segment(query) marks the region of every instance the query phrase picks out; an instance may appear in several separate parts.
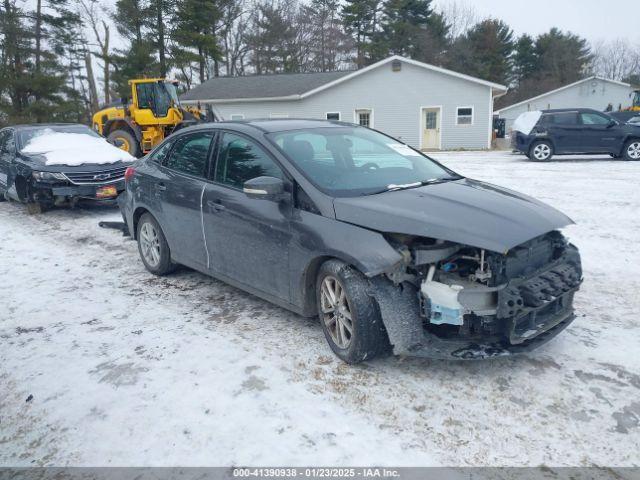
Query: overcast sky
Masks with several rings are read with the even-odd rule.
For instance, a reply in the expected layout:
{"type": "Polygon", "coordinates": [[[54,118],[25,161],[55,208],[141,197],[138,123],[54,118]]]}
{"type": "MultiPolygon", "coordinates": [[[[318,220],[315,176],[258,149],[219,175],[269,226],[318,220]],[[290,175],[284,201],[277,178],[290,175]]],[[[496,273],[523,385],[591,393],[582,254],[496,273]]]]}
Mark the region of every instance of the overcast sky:
{"type": "Polygon", "coordinates": [[[545,32],[555,26],[563,30],[569,30],[593,42],[618,38],[626,38],[635,43],[640,43],[640,0],[472,0],[434,0],[434,5],[441,6],[456,2],[463,5],[471,5],[481,17],[492,17],[501,19],[508,23],[518,34],[527,33],[535,35],[545,32]]]}
{"type": "MultiPolygon", "coordinates": [[[[455,3],[473,8],[480,18],[491,17],[502,19],[510,25],[518,35],[525,33],[535,35],[546,32],[555,26],[563,30],[569,30],[593,42],[622,38],[626,38],[635,44],[640,44],[640,0],[433,0],[435,7],[444,7],[448,4],[455,3]]],[[[115,6],[115,0],[102,0],[102,5],[115,6]]]]}

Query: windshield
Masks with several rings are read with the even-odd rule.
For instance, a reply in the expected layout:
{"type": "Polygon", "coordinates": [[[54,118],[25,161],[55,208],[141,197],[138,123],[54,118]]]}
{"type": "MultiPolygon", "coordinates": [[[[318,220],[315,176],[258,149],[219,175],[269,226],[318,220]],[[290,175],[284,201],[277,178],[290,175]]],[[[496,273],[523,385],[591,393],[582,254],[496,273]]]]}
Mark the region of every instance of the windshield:
{"type": "Polygon", "coordinates": [[[430,182],[443,181],[460,178],[454,173],[446,169],[424,155],[385,135],[365,128],[345,126],[305,129],[267,134],[268,136],[311,182],[321,190],[333,196],[351,196],[366,195],[404,188],[413,188],[430,182]]]}
{"type": "Polygon", "coordinates": [[[151,109],[156,117],[162,117],[167,116],[170,107],[179,104],[176,86],[172,82],[167,82],[157,81],[159,82],[140,83],[136,85],[138,101],[138,107],[141,109],[151,109]]]}
{"type": "Polygon", "coordinates": [[[25,129],[18,132],[18,138],[20,149],[24,148],[34,137],[41,134],[46,131],[51,131],[63,133],[85,134],[94,137],[102,138],[101,136],[89,127],[82,125],[42,125],[44,126],[25,129]]]}

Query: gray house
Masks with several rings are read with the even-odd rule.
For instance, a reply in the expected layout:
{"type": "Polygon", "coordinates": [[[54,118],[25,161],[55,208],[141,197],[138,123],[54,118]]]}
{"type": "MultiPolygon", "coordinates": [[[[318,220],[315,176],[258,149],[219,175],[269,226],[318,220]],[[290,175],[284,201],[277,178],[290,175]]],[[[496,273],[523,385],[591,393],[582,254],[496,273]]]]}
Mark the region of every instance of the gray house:
{"type": "Polygon", "coordinates": [[[485,149],[491,146],[493,108],[494,99],[508,91],[504,86],[399,56],[393,56],[358,71],[297,74],[281,74],[254,76],[214,78],[194,88],[180,98],[184,104],[210,105],[218,118],[225,120],[235,120],[257,118],[319,118],[358,123],[384,132],[420,149],[485,149]]]}
{"type": "Polygon", "coordinates": [[[626,107],[630,105],[633,89],[630,84],[593,76],[574,83],[520,102],[501,109],[496,112],[499,117],[506,120],[506,130],[508,131],[517,117],[522,113],[530,111],[560,108],[590,108],[604,112],[610,103],[615,111],[621,106],[626,107]]]}

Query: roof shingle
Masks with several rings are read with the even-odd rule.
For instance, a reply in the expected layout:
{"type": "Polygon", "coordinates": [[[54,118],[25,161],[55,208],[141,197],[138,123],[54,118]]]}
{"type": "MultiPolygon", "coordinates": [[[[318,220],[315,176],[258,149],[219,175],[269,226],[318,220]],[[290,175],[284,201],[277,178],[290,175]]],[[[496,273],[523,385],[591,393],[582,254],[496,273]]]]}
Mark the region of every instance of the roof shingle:
{"type": "Polygon", "coordinates": [[[334,81],[353,72],[346,70],[342,71],[315,73],[278,74],[231,77],[215,77],[195,87],[181,96],[181,100],[197,101],[202,100],[218,100],[284,97],[294,95],[299,95],[334,81]]]}

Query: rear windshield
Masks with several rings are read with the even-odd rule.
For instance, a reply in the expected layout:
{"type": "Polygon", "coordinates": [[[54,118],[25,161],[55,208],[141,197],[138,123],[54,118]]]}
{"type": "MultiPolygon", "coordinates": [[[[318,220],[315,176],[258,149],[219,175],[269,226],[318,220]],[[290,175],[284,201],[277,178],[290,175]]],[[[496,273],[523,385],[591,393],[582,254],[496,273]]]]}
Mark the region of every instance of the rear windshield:
{"type": "Polygon", "coordinates": [[[45,131],[51,131],[65,133],[86,134],[95,137],[102,137],[90,128],[84,125],[44,125],[18,131],[18,140],[20,149],[24,148],[29,143],[31,139],[45,131]]]}

